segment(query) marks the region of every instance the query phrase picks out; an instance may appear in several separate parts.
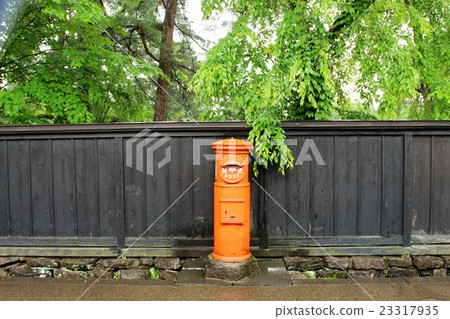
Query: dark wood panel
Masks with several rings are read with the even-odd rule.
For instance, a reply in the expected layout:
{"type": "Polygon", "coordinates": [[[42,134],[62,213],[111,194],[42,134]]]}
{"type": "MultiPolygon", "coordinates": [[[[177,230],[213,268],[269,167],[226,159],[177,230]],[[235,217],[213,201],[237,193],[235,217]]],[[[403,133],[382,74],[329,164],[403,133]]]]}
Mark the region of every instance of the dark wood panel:
{"type": "Polygon", "coordinates": [[[98,187],[99,205],[98,209],[99,219],[100,236],[114,236],[116,227],[116,187],[115,178],[117,173],[115,172],[114,159],[115,144],[113,139],[98,139],[98,187]]]}
{"type": "MultiPolygon", "coordinates": [[[[200,162],[193,163],[193,180],[200,179],[193,187],[192,196],[193,194],[194,216],[194,236],[202,238],[211,238],[213,235],[214,209],[214,190],[215,168],[214,152],[209,144],[199,148],[200,154],[193,154],[193,158],[200,159],[200,162]]],[[[218,139],[203,140],[202,143],[209,143],[218,139]]],[[[252,229],[255,223],[251,223],[252,229]]],[[[192,150],[196,152],[196,148],[192,150]]]]}
{"type": "Polygon", "coordinates": [[[52,148],[50,140],[44,140],[42,141],[30,141],[31,178],[31,198],[33,226],[33,235],[42,236],[49,236],[54,235],[54,223],[53,200],[53,188],[52,165],[52,148]]]}
{"type": "Polygon", "coordinates": [[[430,234],[450,234],[450,139],[442,137],[434,137],[433,154],[433,169],[432,173],[433,175],[432,180],[433,184],[431,186],[432,191],[431,196],[432,206],[431,204],[430,227],[430,234]]]}
{"type": "MultiPolygon", "coordinates": [[[[311,161],[304,161],[306,162],[296,164],[293,169],[286,171],[287,187],[286,191],[287,195],[287,199],[286,208],[288,212],[292,217],[287,219],[287,238],[293,238],[301,236],[306,236],[311,228],[310,210],[311,200],[311,161]]],[[[305,137],[297,137],[297,145],[289,146],[296,161],[297,159],[306,139],[305,137]]]]}
{"type": "Polygon", "coordinates": [[[181,247],[198,246],[196,247],[206,246],[213,247],[213,238],[180,238],[158,237],[145,237],[139,238],[131,237],[126,239],[126,246],[129,247],[134,243],[133,247],[181,247]]]}
{"type": "Polygon", "coordinates": [[[268,232],[269,238],[285,238],[286,236],[287,223],[291,223],[292,219],[286,220],[289,218],[286,212],[286,179],[275,167],[266,172],[265,177],[265,181],[266,185],[265,188],[267,192],[266,197],[266,213],[268,232]]]}
{"type": "Polygon", "coordinates": [[[116,224],[115,233],[117,237],[117,248],[120,249],[125,247],[125,192],[124,171],[125,167],[124,158],[125,158],[123,146],[124,142],[122,137],[114,137],[114,156],[115,188],[115,211],[116,224]]]}
{"type": "Polygon", "coordinates": [[[413,184],[412,180],[413,172],[413,137],[411,133],[406,133],[404,137],[404,173],[403,188],[404,192],[403,201],[403,246],[406,247],[411,247],[412,225],[412,192],[413,184]]]}
{"type": "MultiPolygon", "coordinates": [[[[74,134],[53,132],[54,140],[45,139],[46,134],[36,136],[28,134],[8,135],[8,141],[0,141],[0,236],[10,236],[10,205],[15,205],[11,213],[16,223],[16,231],[11,239],[18,237],[27,238],[31,241],[38,236],[75,237],[82,236],[117,237],[117,243],[120,248],[125,246],[125,233],[124,200],[126,200],[126,230],[128,238],[137,238],[173,204],[170,210],[157,221],[138,244],[144,246],[165,238],[176,244],[182,241],[187,246],[210,240],[212,236],[214,162],[203,159],[200,166],[193,166],[192,140],[187,129],[177,130],[174,125],[170,130],[172,140],[154,152],[153,176],[126,166],[120,158],[124,156],[123,143],[135,132],[129,128],[121,133],[109,131],[101,133],[78,131],[76,140],[67,139],[74,134]],[[158,170],[158,162],[163,159],[167,145],[171,145],[171,162],[158,170]],[[198,184],[188,188],[199,177],[198,184]],[[116,141],[121,141],[120,148],[116,148],[116,141]],[[173,203],[186,191],[180,200],[173,203]]],[[[342,236],[370,240],[367,236],[374,236],[380,244],[396,245],[402,243],[400,238],[408,238],[409,217],[408,212],[413,211],[414,239],[420,237],[420,242],[434,242],[436,236],[448,235],[449,213],[449,137],[444,130],[419,130],[418,137],[405,130],[378,131],[363,127],[353,130],[340,127],[333,131],[330,127],[318,132],[310,126],[297,128],[290,126],[287,138],[297,138],[297,146],[291,146],[295,158],[310,134],[325,162],[324,166],[319,166],[313,153],[309,150],[312,161],[307,161],[287,172],[285,177],[272,168],[261,172],[262,185],[277,202],[298,222],[316,238],[334,238],[338,246],[346,244],[342,236]],[[402,142],[405,135],[414,135],[412,173],[408,173],[407,144],[402,142]],[[408,176],[412,176],[412,207],[408,209],[408,176]],[[361,141],[355,152],[355,140],[361,141]]],[[[252,187],[252,245],[301,245],[307,236],[296,223],[290,219],[284,211],[253,182],[252,187]],[[266,235],[266,224],[270,235],[270,242],[266,235]]],[[[235,127],[229,131],[219,129],[216,135],[211,135],[211,127],[206,131],[193,131],[192,136],[214,137],[220,138],[241,132],[235,127]]],[[[92,245],[102,245],[93,237],[92,245]]],[[[439,243],[445,242],[445,238],[439,237],[439,243]]],[[[209,146],[203,147],[212,153],[209,146]]],[[[147,159],[144,151],[144,164],[147,159]]]]}
{"type": "MultiPolygon", "coordinates": [[[[308,238],[304,237],[302,238],[280,239],[275,238],[268,241],[272,247],[280,246],[281,247],[291,247],[314,246],[318,246],[318,245],[327,247],[332,246],[358,246],[362,245],[366,246],[385,245],[398,245],[402,244],[402,237],[400,236],[383,237],[379,236],[333,236],[329,237],[313,238],[308,238]]],[[[328,253],[328,249],[325,249],[324,254],[326,250],[328,253]]]]}
{"type": "Polygon", "coordinates": [[[414,137],[413,142],[413,212],[412,221],[413,233],[419,235],[428,234],[430,229],[430,220],[431,176],[431,137],[414,137]]]}
{"type": "Polygon", "coordinates": [[[169,190],[170,196],[170,208],[167,212],[170,222],[169,236],[180,237],[189,237],[193,236],[194,224],[193,197],[193,192],[192,183],[194,182],[193,177],[192,138],[174,138],[169,141],[171,151],[171,155],[174,160],[170,161],[169,166],[170,186],[169,190]]]}
{"type": "Polygon", "coordinates": [[[383,186],[382,219],[381,232],[383,236],[401,235],[403,227],[403,186],[404,178],[403,174],[404,154],[403,137],[391,137],[385,136],[383,139],[383,146],[382,150],[383,158],[383,167],[382,172],[383,186]]]}
{"type": "Polygon", "coordinates": [[[8,166],[7,145],[7,141],[0,141],[0,236],[6,236],[10,235],[10,226],[9,203],[9,187],[8,166]]]}
{"type": "Polygon", "coordinates": [[[448,244],[450,243],[450,234],[446,233],[448,234],[440,234],[428,235],[430,234],[422,235],[412,235],[412,243],[417,244],[439,244],[443,245],[448,244]]]}
{"type": "Polygon", "coordinates": [[[54,247],[50,246],[36,247],[29,246],[27,247],[10,246],[6,247],[0,247],[0,256],[27,256],[46,257],[44,256],[53,257],[57,256],[60,257],[81,257],[79,256],[88,257],[112,257],[116,258],[117,256],[121,254],[116,248],[98,246],[100,247],[54,247]]]}
{"type": "Polygon", "coordinates": [[[352,235],[357,235],[358,213],[358,169],[359,165],[358,150],[358,136],[350,137],[336,137],[335,152],[335,194],[336,198],[335,225],[335,235],[339,236],[352,235]]]}
{"type": "Polygon", "coordinates": [[[266,203],[269,199],[265,191],[266,170],[261,170],[258,175],[252,178],[251,191],[253,195],[258,198],[254,199],[255,203],[253,207],[254,207],[257,212],[257,235],[259,238],[259,247],[263,249],[268,249],[268,239],[267,214],[267,207],[266,203]]]}
{"type": "MultiPolygon", "coordinates": [[[[259,174],[256,177],[253,171],[253,161],[251,158],[249,168],[250,194],[250,202],[251,208],[250,206],[251,222],[251,238],[256,238],[260,236],[259,222],[260,218],[259,213],[260,213],[259,202],[259,189],[258,185],[253,180],[258,180],[259,174]]],[[[213,227],[213,219],[211,222],[211,230],[213,227]]],[[[214,181],[214,176],[213,179],[214,181]]]]}
{"type": "Polygon", "coordinates": [[[334,205],[335,198],[334,194],[335,186],[335,180],[334,175],[335,171],[334,164],[334,136],[313,136],[312,140],[314,141],[324,161],[324,165],[318,165],[317,160],[313,155],[311,171],[311,188],[312,194],[311,211],[312,233],[313,236],[331,236],[334,232],[334,205]]]}
{"type": "Polygon", "coordinates": [[[8,159],[9,181],[10,219],[11,217],[11,236],[32,236],[32,218],[31,195],[30,164],[29,141],[8,141],[8,159]]]}
{"type": "Polygon", "coordinates": [[[74,144],[74,140],[52,140],[53,167],[54,199],[55,233],[56,236],[77,236],[77,228],[75,176],[75,165],[74,144]]]}
{"type": "MultiPolygon", "coordinates": [[[[170,204],[170,188],[171,178],[169,174],[169,165],[166,164],[158,169],[158,165],[166,156],[166,149],[169,144],[164,144],[154,150],[153,167],[152,175],[147,174],[146,177],[146,218],[149,229],[146,233],[144,237],[150,237],[167,236],[170,225],[169,212],[166,212],[170,204]]],[[[178,158],[173,158],[171,153],[171,161],[176,161],[181,160],[178,158]]]]}
{"type": "MultiPolygon", "coordinates": [[[[144,170],[142,171],[137,170],[136,164],[137,160],[137,153],[135,148],[133,148],[133,166],[131,167],[124,166],[125,200],[125,236],[139,236],[144,232],[147,227],[146,220],[146,171],[145,167],[146,161],[146,155],[143,151],[143,158],[138,159],[144,163],[144,170]]],[[[126,153],[126,138],[123,141],[124,145],[123,148],[126,153]]]]}
{"type": "Polygon", "coordinates": [[[99,236],[100,232],[99,208],[98,175],[98,165],[97,142],[96,138],[91,140],[75,140],[76,180],[76,186],[78,235],[81,236],[99,236]]]}
{"type": "Polygon", "coordinates": [[[97,246],[115,246],[116,242],[115,237],[70,237],[62,236],[56,237],[52,236],[24,237],[19,236],[9,237],[0,237],[0,246],[42,246],[65,247],[69,247],[74,246],[78,247],[97,246]]]}
{"type": "Polygon", "coordinates": [[[380,235],[381,225],[381,204],[382,182],[382,164],[381,141],[381,137],[377,136],[360,137],[359,167],[359,190],[358,231],[358,235],[380,235]]]}

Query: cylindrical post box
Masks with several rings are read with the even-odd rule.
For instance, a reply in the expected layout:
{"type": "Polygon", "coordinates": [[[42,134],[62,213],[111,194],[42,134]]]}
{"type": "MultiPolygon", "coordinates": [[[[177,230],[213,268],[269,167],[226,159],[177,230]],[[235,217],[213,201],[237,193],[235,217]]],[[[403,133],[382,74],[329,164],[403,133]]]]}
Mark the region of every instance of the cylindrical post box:
{"type": "Polygon", "coordinates": [[[212,255],[215,259],[226,262],[235,262],[247,260],[251,257],[250,248],[250,194],[249,171],[249,151],[253,148],[250,142],[238,139],[231,138],[215,142],[211,145],[216,154],[216,173],[214,187],[214,250],[212,255]]]}

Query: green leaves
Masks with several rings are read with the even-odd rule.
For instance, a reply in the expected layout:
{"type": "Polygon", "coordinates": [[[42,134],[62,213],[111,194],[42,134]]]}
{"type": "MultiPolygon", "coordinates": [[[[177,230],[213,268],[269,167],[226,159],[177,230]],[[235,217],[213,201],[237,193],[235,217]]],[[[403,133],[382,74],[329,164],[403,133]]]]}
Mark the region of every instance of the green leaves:
{"type": "Polygon", "coordinates": [[[191,83],[193,89],[202,103],[211,106],[204,118],[213,119],[245,119],[252,128],[249,138],[255,144],[261,166],[280,165],[281,172],[292,164],[287,146],[283,143],[267,142],[274,139],[284,141],[284,134],[279,125],[281,120],[294,120],[343,118],[360,119],[435,118],[449,119],[449,53],[450,49],[448,0],[427,1],[423,0],[361,0],[323,0],[313,1],[287,0],[282,1],[202,0],[203,10],[206,16],[226,8],[231,9],[238,17],[231,32],[212,49],[191,83]]]}
{"type": "Polygon", "coordinates": [[[256,160],[253,169],[256,176],[258,175],[258,165],[267,168],[272,165],[278,165],[279,170],[284,176],[286,168],[292,168],[294,159],[291,152],[284,141],[286,137],[283,130],[279,126],[279,122],[273,119],[265,119],[259,118],[250,123],[252,128],[251,132],[249,134],[248,140],[253,143],[254,147],[253,154],[256,160]]]}
{"type": "Polygon", "coordinates": [[[149,280],[159,279],[160,275],[160,274],[157,268],[153,267],[150,267],[149,270],[149,280]]]}
{"type": "MultiPolygon", "coordinates": [[[[438,87],[431,84],[440,81],[449,82],[449,59],[443,55],[442,47],[446,52],[450,46],[448,32],[449,19],[448,8],[444,1],[384,1],[380,0],[368,9],[366,15],[362,16],[353,31],[346,39],[352,39],[351,46],[347,46],[343,52],[343,56],[334,58],[336,64],[340,66],[342,83],[344,79],[351,78],[351,82],[357,87],[357,92],[366,109],[376,110],[379,119],[448,119],[443,113],[434,112],[443,105],[428,96],[438,87]],[[442,46],[435,45],[430,42],[446,43],[442,46]]],[[[445,102],[444,110],[450,106],[445,102]]]]}
{"type": "MultiPolygon", "coordinates": [[[[129,35],[129,30],[126,25],[119,25],[118,8],[132,6],[134,1],[113,1],[108,3],[111,15],[107,15],[103,6],[98,1],[86,0],[71,1],[67,0],[29,0],[19,12],[19,19],[4,51],[0,53],[0,90],[5,93],[0,95],[0,118],[11,124],[42,123],[78,123],[124,121],[148,121],[153,114],[152,96],[148,92],[154,89],[153,79],[157,79],[162,73],[155,62],[140,58],[138,49],[134,48],[135,55],[128,53],[125,43],[117,44],[123,37],[129,35]]],[[[156,4],[151,0],[145,4],[154,10],[156,4]]],[[[188,82],[183,74],[175,73],[181,81],[188,82]]],[[[135,34],[136,44],[142,45],[139,35],[135,34]]],[[[152,11],[149,16],[154,17],[156,13],[152,11]]],[[[152,25],[157,24],[153,18],[152,25]]]]}
{"type": "MultiPolygon", "coordinates": [[[[331,114],[332,92],[334,84],[328,64],[328,55],[329,41],[325,36],[325,29],[314,10],[305,3],[279,2],[275,5],[240,1],[214,1],[215,4],[232,5],[235,11],[239,8],[240,18],[234,23],[232,31],[209,52],[206,61],[194,77],[192,87],[201,101],[206,104],[211,105],[215,116],[210,118],[245,119],[252,128],[249,140],[254,142],[260,165],[267,167],[274,164],[278,165],[281,172],[292,165],[292,156],[288,148],[284,143],[284,131],[278,126],[282,119],[328,118],[331,114]],[[316,30],[323,33],[319,35],[310,30],[316,30]],[[266,24],[270,20],[274,24],[266,24]]],[[[213,1],[208,1],[208,5],[213,5],[213,1]]]]}

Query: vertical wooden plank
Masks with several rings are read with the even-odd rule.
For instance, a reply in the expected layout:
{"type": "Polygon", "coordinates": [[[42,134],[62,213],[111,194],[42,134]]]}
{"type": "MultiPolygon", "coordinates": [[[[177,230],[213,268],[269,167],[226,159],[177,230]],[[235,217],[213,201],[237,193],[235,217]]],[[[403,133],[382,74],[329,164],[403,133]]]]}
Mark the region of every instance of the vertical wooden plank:
{"type": "Polygon", "coordinates": [[[192,236],[193,232],[194,219],[193,204],[193,196],[192,189],[188,190],[181,198],[179,198],[191,185],[193,182],[192,138],[177,137],[170,140],[169,144],[171,148],[171,156],[172,160],[169,164],[169,169],[171,181],[170,194],[170,205],[174,204],[168,212],[170,221],[170,229],[169,236],[188,238],[192,236]]]}
{"type": "Polygon", "coordinates": [[[411,247],[412,219],[412,168],[413,156],[412,147],[413,149],[412,134],[410,133],[406,133],[404,139],[404,179],[403,210],[403,247],[411,247]]]}
{"type": "Polygon", "coordinates": [[[97,139],[77,139],[75,142],[75,146],[76,180],[76,187],[78,236],[99,236],[100,231],[98,205],[98,176],[97,143],[97,139]]]}
{"type": "Polygon", "coordinates": [[[432,207],[430,219],[430,234],[449,234],[450,230],[450,136],[434,136],[433,154],[434,160],[433,167],[432,188],[431,199],[432,207]]]}
{"type": "MultiPolygon", "coordinates": [[[[125,237],[138,237],[144,232],[147,227],[146,222],[146,172],[141,172],[136,169],[136,152],[133,148],[133,167],[124,167],[125,195],[125,237]]],[[[145,168],[146,159],[144,151],[144,157],[143,162],[145,168]]],[[[126,148],[123,145],[122,150],[126,148]]],[[[122,143],[126,143],[125,139],[122,143]]]]}
{"type": "Polygon", "coordinates": [[[267,209],[266,214],[269,239],[269,245],[271,238],[285,238],[286,236],[287,219],[288,217],[285,212],[286,206],[286,179],[278,172],[277,167],[272,167],[266,172],[265,179],[267,193],[271,195],[266,197],[266,205],[267,209]],[[279,207],[283,207],[283,209],[279,207]]]}
{"type": "Polygon", "coordinates": [[[357,189],[358,183],[358,167],[359,163],[358,154],[358,136],[336,136],[335,170],[336,186],[336,202],[335,222],[336,236],[344,236],[357,235],[357,230],[358,216],[357,212],[358,200],[358,193],[357,189]]]}
{"type": "Polygon", "coordinates": [[[214,208],[214,191],[215,169],[215,160],[208,160],[204,155],[214,156],[214,152],[210,146],[204,146],[200,148],[200,165],[193,165],[193,180],[199,179],[197,183],[193,186],[194,223],[194,236],[202,238],[213,238],[214,208]]]}
{"type": "Polygon", "coordinates": [[[384,136],[383,149],[382,148],[383,158],[383,167],[382,171],[383,187],[383,203],[381,233],[384,236],[388,237],[394,235],[401,235],[403,228],[403,184],[404,180],[403,175],[404,156],[403,136],[384,136]]]}
{"type": "MultiPolygon", "coordinates": [[[[287,238],[293,238],[306,237],[310,228],[310,210],[311,190],[310,186],[311,174],[311,161],[306,161],[300,164],[295,165],[293,169],[287,170],[286,174],[287,184],[287,198],[286,209],[292,217],[297,223],[288,217],[287,222],[287,238]],[[300,227],[296,224],[298,223],[302,226],[300,227]]],[[[289,146],[296,161],[304,144],[306,139],[305,137],[297,137],[297,145],[289,146]]]]}
{"type": "Polygon", "coordinates": [[[258,238],[259,244],[261,243],[259,238],[258,229],[258,220],[259,218],[258,213],[259,209],[258,204],[259,199],[258,196],[258,186],[254,183],[253,179],[259,178],[254,174],[253,169],[253,160],[251,157],[249,165],[249,171],[250,193],[250,215],[251,225],[250,229],[251,239],[258,238]]]}
{"type": "Polygon", "coordinates": [[[335,180],[334,175],[335,171],[334,162],[334,136],[313,136],[312,139],[315,143],[326,165],[318,165],[317,159],[312,154],[311,175],[311,196],[312,200],[311,205],[311,231],[313,236],[332,236],[334,231],[334,200],[335,180]]]}
{"type": "MultiPolygon", "coordinates": [[[[169,191],[170,189],[171,178],[169,174],[169,165],[167,164],[158,169],[158,163],[166,158],[166,150],[169,144],[165,143],[155,150],[153,157],[153,175],[146,174],[146,214],[147,224],[150,228],[145,235],[147,237],[167,237],[170,219],[169,216],[169,212],[164,213],[170,205],[169,191]]],[[[180,159],[176,159],[171,156],[171,161],[180,159]]]]}
{"type": "Polygon", "coordinates": [[[359,187],[358,235],[363,236],[369,236],[380,235],[381,223],[381,205],[382,183],[382,149],[381,136],[362,136],[360,139],[359,162],[360,167],[359,172],[359,187]]]}
{"type": "Polygon", "coordinates": [[[115,177],[116,173],[114,163],[115,165],[115,145],[113,139],[98,139],[98,159],[97,163],[98,175],[99,209],[98,207],[99,218],[100,236],[115,236],[116,224],[116,186],[115,177]]]}
{"type": "Polygon", "coordinates": [[[29,146],[29,141],[25,140],[26,141],[8,141],[9,189],[11,227],[11,236],[32,236],[32,219],[31,196],[31,184],[29,146]]]}
{"type": "Polygon", "coordinates": [[[75,165],[74,144],[74,140],[52,140],[52,147],[53,169],[52,173],[54,186],[54,196],[55,236],[77,236],[76,196],[75,181],[75,165]]]}
{"type": "Polygon", "coordinates": [[[427,136],[415,136],[413,140],[413,194],[412,221],[413,233],[416,235],[424,235],[429,233],[430,223],[430,208],[431,186],[431,153],[432,149],[431,144],[432,138],[427,136]]]}
{"type": "Polygon", "coordinates": [[[124,161],[123,144],[124,142],[122,137],[114,137],[114,168],[115,190],[115,209],[116,225],[117,247],[119,251],[125,247],[125,235],[126,231],[125,216],[125,195],[124,172],[124,167],[125,163],[124,161]]]}
{"type": "Polygon", "coordinates": [[[431,138],[431,151],[430,172],[430,197],[429,218],[429,223],[428,234],[432,234],[431,225],[432,225],[432,221],[434,217],[434,212],[436,208],[436,207],[433,195],[435,192],[436,185],[435,178],[436,180],[435,172],[436,164],[435,166],[436,150],[436,136],[433,135],[431,138]]]}
{"type": "Polygon", "coordinates": [[[0,141],[0,236],[10,236],[10,223],[9,200],[9,183],[8,160],[7,141],[0,141]]]}
{"type": "Polygon", "coordinates": [[[259,247],[262,249],[267,249],[269,244],[269,237],[267,221],[267,208],[266,210],[267,195],[265,191],[266,187],[266,182],[265,184],[266,176],[266,170],[261,169],[258,176],[252,179],[251,186],[251,193],[256,202],[254,207],[257,207],[257,235],[259,238],[259,247]]]}
{"type": "Polygon", "coordinates": [[[40,236],[52,236],[54,232],[53,195],[52,161],[51,140],[31,140],[30,145],[31,173],[31,178],[32,182],[31,187],[31,196],[33,219],[33,235],[40,236]]]}

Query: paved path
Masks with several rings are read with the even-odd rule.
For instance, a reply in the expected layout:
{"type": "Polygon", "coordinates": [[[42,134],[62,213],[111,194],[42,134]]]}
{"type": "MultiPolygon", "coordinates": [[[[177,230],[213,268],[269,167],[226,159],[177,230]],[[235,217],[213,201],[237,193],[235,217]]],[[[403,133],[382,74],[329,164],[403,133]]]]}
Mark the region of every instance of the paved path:
{"type": "MultiPolygon", "coordinates": [[[[298,282],[298,286],[235,286],[213,285],[175,285],[165,281],[118,281],[105,279],[99,281],[83,295],[82,300],[220,300],[345,300],[370,300],[369,296],[357,285],[346,280],[327,280],[298,282]]],[[[92,284],[94,280],[77,280],[46,278],[1,278],[0,283],[0,300],[76,300],[92,284]]],[[[375,279],[360,282],[361,286],[376,300],[450,300],[450,276],[445,278],[387,279],[375,279]]]]}

